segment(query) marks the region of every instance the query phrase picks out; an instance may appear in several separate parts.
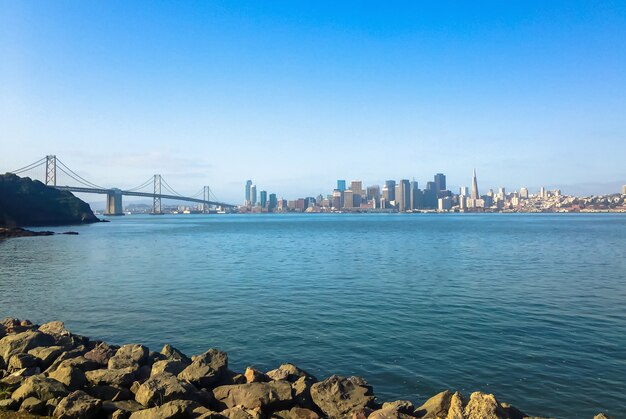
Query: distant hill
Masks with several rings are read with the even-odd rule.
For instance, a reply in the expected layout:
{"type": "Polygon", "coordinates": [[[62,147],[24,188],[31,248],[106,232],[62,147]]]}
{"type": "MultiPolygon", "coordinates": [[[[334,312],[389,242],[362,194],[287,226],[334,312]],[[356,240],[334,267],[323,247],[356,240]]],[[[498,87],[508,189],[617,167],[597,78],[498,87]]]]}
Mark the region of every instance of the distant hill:
{"type": "Polygon", "coordinates": [[[0,227],[45,226],[53,226],[92,223],[100,221],[94,214],[88,204],[76,197],[68,191],[61,191],[45,185],[39,181],[21,177],[11,174],[0,175],[0,227]]]}

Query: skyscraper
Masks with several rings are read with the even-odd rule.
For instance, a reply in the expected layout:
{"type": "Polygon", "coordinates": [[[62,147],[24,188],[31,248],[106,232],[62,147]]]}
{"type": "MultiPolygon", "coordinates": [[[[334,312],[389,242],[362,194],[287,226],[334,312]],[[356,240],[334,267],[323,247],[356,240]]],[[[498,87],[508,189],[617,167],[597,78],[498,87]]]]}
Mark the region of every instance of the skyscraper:
{"type": "Polygon", "coordinates": [[[344,180],[337,180],[337,187],[336,189],[340,191],[345,191],[346,189],[346,181],[344,180]]]}
{"type": "Polygon", "coordinates": [[[343,198],[344,196],[343,203],[343,208],[345,208],[349,209],[353,208],[354,203],[353,196],[353,191],[351,190],[345,190],[343,193],[343,198]]]}
{"type": "Polygon", "coordinates": [[[350,188],[355,196],[357,195],[362,196],[364,195],[364,191],[362,187],[362,181],[356,180],[352,180],[351,182],[351,186],[350,188]]]}
{"type": "Polygon", "coordinates": [[[421,192],[419,189],[418,182],[413,180],[410,184],[410,209],[417,209],[421,208],[421,192]]]}
{"type": "Polygon", "coordinates": [[[387,202],[395,200],[395,188],[396,184],[395,180],[388,180],[384,182],[388,192],[388,197],[386,197],[387,202]]]}
{"type": "Polygon", "coordinates": [[[522,198],[527,199],[529,197],[529,193],[527,188],[526,187],[522,187],[521,189],[520,187],[519,197],[522,198]]]}
{"type": "Polygon", "coordinates": [[[277,207],[277,198],[276,194],[273,194],[273,193],[269,195],[268,211],[274,211],[277,207]]]}
{"type": "Polygon", "coordinates": [[[252,182],[251,180],[247,180],[246,182],[245,191],[245,199],[244,203],[246,206],[250,205],[250,187],[252,186],[252,182]]]}
{"type": "Polygon", "coordinates": [[[257,202],[257,189],[256,185],[251,185],[250,188],[250,204],[251,206],[255,206],[257,202]]]}
{"type": "Polygon", "coordinates": [[[464,196],[469,196],[469,188],[466,186],[462,187],[460,187],[460,190],[459,195],[464,196]]]}
{"type": "Polygon", "coordinates": [[[410,181],[407,179],[403,179],[399,182],[402,186],[401,190],[402,194],[403,207],[402,211],[406,211],[410,209],[411,209],[411,194],[410,181]]]}
{"type": "Polygon", "coordinates": [[[264,191],[260,191],[260,206],[263,208],[265,208],[267,204],[267,191],[263,190],[264,191]]]}
{"type": "Polygon", "coordinates": [[[472,187],[471,196],[470,196],[472,200],[475,200],[480,198],[478,190],[477,182],[477,178],[475,168],[473,172],[472,187]]]}
{"type": "Polygon", "coordinates": [[[441,173],[437,173],[434,177],[435,187],[436,191],[442,191],[447,189],[446,186],[446,179],[445,175],[441,173]]]}

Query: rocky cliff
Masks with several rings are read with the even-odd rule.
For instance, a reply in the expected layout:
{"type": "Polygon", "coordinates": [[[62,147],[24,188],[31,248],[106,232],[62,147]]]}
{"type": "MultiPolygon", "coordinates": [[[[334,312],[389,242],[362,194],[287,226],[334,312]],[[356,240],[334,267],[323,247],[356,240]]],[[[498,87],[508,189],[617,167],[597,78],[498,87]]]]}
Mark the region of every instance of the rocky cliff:
{"type": "MultiPolygon", "coordinates": [[[[475,392],[467,398],[458,392],[443,391],[416,407],[412,402],[400,400],[385,402],[376,399],[371,386],[362,378],[333,376],[321,381],[291,363],[265,373],[250,367],[242,374],[228,369],[228,354],[214,348],[191,358],[170,345],[165,345],[160,352],[154,352],[140,344],[112,345],[70,333],[60,321],[37,326],[28,321],[5,319],[0,325],[0,417],[29,414],[51,415],[57,418],[175,418],[290,419],[300,418],[403,419],[419,418],[428,419],[521,419],[527,417],[522,411],[499,401],[491,394],[475,392]]],[[[607,417],[601,414],[596,419],[607,417]]]]}
{"type": "Polygon", "coordinates": [[[49,187],[38,181],[27,178],[22,178],[12,174],[0,175],[0,227],[41,226],[52,226],[91,223],[100,221],[93,213],[88,204],[77,198],[70,192],[62,191],[49,187]]]}

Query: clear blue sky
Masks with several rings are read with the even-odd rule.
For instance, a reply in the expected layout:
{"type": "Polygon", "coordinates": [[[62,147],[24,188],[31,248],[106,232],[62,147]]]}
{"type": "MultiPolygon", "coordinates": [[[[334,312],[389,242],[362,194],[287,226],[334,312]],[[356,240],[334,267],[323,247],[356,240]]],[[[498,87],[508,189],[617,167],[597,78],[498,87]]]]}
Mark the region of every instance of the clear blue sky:
{"type": "Polygon", "coordinates": [[[385,179],[415,178],[423,187],[437,171],[447,174],[449,187],[469,185],[473,167],[477,169],[480,187],[560,187],[571,193],[617,192],[626,179],[626,1],[383,2],[289,1],[280,2],[186,1],[0,1],[0,172],[14,169],[53,153],[84,177],[105,186],[132,187],[159,172],[180,192],[194,193],[207,183],[222,200],[242,202],[245,179],[252,178],[258,187],[288,198],[331,192],[337,178],[362,179],[364,184],[383,183],[385,179]]]}

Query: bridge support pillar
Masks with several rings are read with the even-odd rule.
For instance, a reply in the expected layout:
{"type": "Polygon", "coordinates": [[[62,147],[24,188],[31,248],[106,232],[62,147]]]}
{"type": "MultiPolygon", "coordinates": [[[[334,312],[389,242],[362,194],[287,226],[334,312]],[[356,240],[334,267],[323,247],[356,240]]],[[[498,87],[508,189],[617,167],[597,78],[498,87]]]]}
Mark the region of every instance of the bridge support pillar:
{"type": "Polygon", "coordinates": [[[109,193],[107,195],[107,202],[105,215],[124,215],[123,211],[122,200],[122,191],[118,189],[114,189],[109,193]]]}

